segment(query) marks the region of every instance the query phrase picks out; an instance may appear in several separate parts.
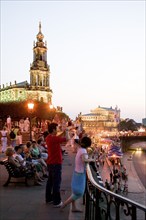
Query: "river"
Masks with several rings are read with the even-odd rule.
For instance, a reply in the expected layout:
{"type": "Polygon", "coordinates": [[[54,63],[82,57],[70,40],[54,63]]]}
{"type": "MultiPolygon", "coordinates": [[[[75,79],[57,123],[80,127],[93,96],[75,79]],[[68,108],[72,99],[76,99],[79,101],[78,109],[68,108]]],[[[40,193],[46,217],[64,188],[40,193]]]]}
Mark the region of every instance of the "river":
{"type": "Polygon", "coordinates": [[[146,188],[146,142],[140,142],[138,143],[132,144],[132,148],[135,148],[136,149],[134,153],[133,156],[133,161],[134,167],[137,173],[137,174],[141,181],[144,187],[146,188]],[[137,150],[137,149],[141,149],[140,148],[144,150],[137,150]]]}

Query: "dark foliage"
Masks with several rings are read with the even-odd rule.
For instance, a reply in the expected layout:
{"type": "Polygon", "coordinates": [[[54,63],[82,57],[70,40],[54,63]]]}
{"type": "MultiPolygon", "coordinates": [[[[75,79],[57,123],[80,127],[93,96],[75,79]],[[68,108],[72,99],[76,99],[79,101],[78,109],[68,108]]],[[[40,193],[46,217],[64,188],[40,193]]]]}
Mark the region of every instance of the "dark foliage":
{"type": "Polygon", "coordinates": [[[118,124],[118,130],[121,131],[126,131],[130,130],[133,131],[137,131],[139,128],[139,124],[137,123],[132,119],[126,119],[122,121],[118,124]]]}
{"type": "Polygon", "coordinates": [[[56,112],[55,107],[54,109],[50,109],[48,104],[46,103],[34,101],[34,108],[32,112],[28,109],[28,101],[24,101],[26,102],[14,102],[4,103],[0,103],[0,119],[6,120],[7,116],[10,115],[13,120],[20,120],[21,118],[25,118],[30,116],[30,113],[32,118],[34,117],[36,118],[48,120],[52,120],[56,114],[57,114],[59,118],[68,118],[68,117],[65,113],[61,112],[56,112]]]}

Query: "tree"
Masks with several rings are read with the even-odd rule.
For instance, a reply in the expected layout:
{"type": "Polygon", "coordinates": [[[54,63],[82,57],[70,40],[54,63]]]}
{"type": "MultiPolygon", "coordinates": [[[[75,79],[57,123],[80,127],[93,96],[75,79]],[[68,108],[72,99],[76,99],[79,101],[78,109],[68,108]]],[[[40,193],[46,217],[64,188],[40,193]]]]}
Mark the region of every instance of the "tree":
{"type": "MultiPolygon", "coordinates": [[[[30,113],[28,108],[28,102],[30,101],[25,101],[23,102],[16,102],[0,103],[0,120],[1,118],[3,125],[6,120],[6,119],[9,114],[14,121],[18,121],[22,118],[24,118],[29,117],[30,113]]],[[[56,111],[56,108],[50,109],[48,103],[39,102],[37,101],[33,101],[34,105],[33,111],[31,113],[32,114],[31,117],[34,118],[39,119],[40,122],[42,119],[47,120],[52,120],[57,113],[59,117],[60,118],[69,118],[65,113],[60,111],[61,112],[56,111]]]]}
{"type": "Polygon", "coordinates": [[[119,122],[118,126],[118,130],[121,131],[126,131],[131,130],[132,131],[136,131],[140,128],[139,127],[136,122],[132,119],[128,119],[128,118],[124,120],[120,122],[119,122]]]}

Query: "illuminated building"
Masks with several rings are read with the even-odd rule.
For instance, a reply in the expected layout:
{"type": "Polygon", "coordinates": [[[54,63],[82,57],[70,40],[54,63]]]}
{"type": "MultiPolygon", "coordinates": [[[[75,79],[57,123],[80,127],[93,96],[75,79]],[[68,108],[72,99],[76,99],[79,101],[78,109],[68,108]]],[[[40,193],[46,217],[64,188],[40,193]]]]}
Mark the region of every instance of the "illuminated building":
{"type": "Polygon", "coordinates": [[[142,121],[142,125],[146,126],[146,118],[143,118],[142,121]]]}
{"type": "Polygon", "coordinates": [[[30,84],[26,81],[25,81],[18,83],[15,80],[15,84],[10,83],[10,85],[2,86],[0,88],[0,102],[16,102],[28,100],[35,100],[40,101],[46,103],[51,103],[52,97],[52,91],[50,88],[50,67],[47,63],[47,46],[46,41],[44,44],[43,40],[44,36],[41,31],[41,22],[39,25],[39,31],[37,35],[36,36],[37,40],[38,41],[34,42],[33,49],[33,61],[31,65],[30,66],[30,84]]]}
{"type": "Polygon", "coordinates": [[[97,132],[106,131],[116,132],[117,130],[117,126],[119,122],[120,118],[120,109],[117,108],[117,105],[114,110],[112,107],[108,108],[107,107],[103,107],[97,106],[99,107],[93,110],[88,114],[83,114],[85,115],[80,114],[79,117],[81,120],[83,128],[87,131],[97,132]]]}

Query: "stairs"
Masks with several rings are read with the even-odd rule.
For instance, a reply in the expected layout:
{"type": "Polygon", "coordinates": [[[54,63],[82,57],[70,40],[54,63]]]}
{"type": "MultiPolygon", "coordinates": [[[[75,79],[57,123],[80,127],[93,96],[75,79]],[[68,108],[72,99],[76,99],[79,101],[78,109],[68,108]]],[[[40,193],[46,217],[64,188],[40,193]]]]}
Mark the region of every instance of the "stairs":
{"type": "MultiPolygon", "coordinates": [[[[30,139],[30,134],[28,133],[24,133],[23,131],[22,136],[22,144],[26,144],[30,139]]],[[[10,138],[8,136],[8,146],[12,145],[11,144],[10,138]]]]}
{"type": "Polygon", "coordinates": [[[26,144],[30,139],[30,133],[23,132],[22,135],[22,144],[26,144]]]}

